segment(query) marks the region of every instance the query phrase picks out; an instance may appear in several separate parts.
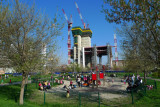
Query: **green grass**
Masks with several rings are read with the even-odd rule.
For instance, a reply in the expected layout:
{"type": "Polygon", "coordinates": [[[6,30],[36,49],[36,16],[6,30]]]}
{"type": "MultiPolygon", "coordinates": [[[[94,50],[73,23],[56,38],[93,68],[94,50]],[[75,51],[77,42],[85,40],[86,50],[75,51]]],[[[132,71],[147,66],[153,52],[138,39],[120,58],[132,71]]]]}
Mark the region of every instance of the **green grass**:
{"type": "MultiPolygon", "coordinates": [[[[146,91],[146,94],[143,93],[145,92],[142,92],[138,94],[135,93],[134,96],[134,104],[133,105],[131,104],[125,105],[125,107],[156,107],[160,106],[160,92],[159,94],[160,90],[160,86],[159,88],[160,84],[157,80],[157,89],[149,90],[146,91]]],[[[154,84],[154,80],[151,80],[147,79],[146,84],[149,85],[154,84]]]]}
{"type": "Polygon", "coordinates": [[[10,75],[8,76],[10,77],[5,79],[4,77],[0,79],[0,81],[1,83],[3,78],[3,83],[9,83],[11,78],[11,82],[17,82],[22,81],[22,76],[14,76],[10,75]]]}

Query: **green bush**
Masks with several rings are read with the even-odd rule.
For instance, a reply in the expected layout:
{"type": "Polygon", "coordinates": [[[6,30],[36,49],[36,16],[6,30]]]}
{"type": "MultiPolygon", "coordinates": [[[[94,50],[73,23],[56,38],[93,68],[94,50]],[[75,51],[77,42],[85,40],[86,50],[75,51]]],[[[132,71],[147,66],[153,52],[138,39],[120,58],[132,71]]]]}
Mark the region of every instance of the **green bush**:
{"type": "Polygon", "coordinates": [[[158,77],[158,72],[154,72],[152,75],[152,77],[158,77]]]}

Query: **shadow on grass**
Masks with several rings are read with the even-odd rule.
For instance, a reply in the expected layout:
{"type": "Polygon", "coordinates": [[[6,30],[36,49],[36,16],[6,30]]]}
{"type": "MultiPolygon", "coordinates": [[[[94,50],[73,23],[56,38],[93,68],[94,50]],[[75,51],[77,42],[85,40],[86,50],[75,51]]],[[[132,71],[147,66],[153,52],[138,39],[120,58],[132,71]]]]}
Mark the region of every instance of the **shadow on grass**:
{"type": "Polygon", "coordinates": [[[10,85],[8,86],[4,86],[0,88],[0,97],[6,100],[15,100],[17,102],[20,90],[20,85],[10,85]]]}

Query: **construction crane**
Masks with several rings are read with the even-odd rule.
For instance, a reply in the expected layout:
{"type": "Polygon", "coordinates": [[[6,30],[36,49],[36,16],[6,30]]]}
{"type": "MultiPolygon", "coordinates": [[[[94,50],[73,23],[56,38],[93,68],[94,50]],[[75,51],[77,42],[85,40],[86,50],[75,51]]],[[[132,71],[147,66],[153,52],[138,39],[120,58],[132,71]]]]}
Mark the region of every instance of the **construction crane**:
{"type": "MultiPolygon", "coordinates": [[[[76,7],[78,11],[80,18],[84,27],[85,30],[86,28],[86,26],[83,20],[82,16],[80,12],[80,10],[76,2],[75,3],[76,7]]],[[[90,24],[87,24],[87,29],[89,25],[90,24]]]]}
{"type": "Polygon", "coordinates": [[[63,8],[62,10],[63,12],[65,17],[68,24],[68,39],[67,43],[68,45],[68,64],[70,64],[71,60],[70,62],[71,56],[71,44],[70,35],[72,24],[72,15],[70,16],[70,20],[68,20],[67,16],[63,8]]]}

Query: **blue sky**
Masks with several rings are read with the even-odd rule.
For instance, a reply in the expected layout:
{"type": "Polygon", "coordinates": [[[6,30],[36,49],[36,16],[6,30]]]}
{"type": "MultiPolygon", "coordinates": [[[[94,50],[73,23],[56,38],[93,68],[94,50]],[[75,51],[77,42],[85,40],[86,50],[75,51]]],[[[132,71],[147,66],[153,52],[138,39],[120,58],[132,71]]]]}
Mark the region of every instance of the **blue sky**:
{"type": "MultiPolygon", "coordinates": [[[[114,33],[116,33],[116,27],[119,27],[120,25],[113,24],[109,23],[105,20],[105,16],[104,13],[101,13],[102,8],[103,0],[34,0],[36,7],[42,11],[45,11],[46,15],[47,13],[49,17],[53,18],[55,13],[57,12],[57,8],[58,8],[58,12],[61,16],[63,19],[63,21],[66,21],[62,11],[62,7],[64,10],[68,17],[69,18],[72,13],[73,25],[73,27],[78,26],[79,26],[83,27],[82,23],[80,19],[79,15],[74,2],[76,2],[78,5],[81,12],[83,18],[85,22],[89,24],[89,27],[92,31],[93,32],[91,40],[91,45],[95,44],[98,46],[103,46],[107,44],[108,42],[110,45],[114,45],[114,33]]],[[[58,38],[59,48],[58,52],[61,57],[61,63],[63,64],[67,64],[67,57],[68,53],[67,48],[67,34],[68,32],[67,21],[63,30],[62,29],[62,33],[61,37],[58,38]]],[[[104,63],[102,64],[106,64],[107,58],[108,57],[103,57],[102,62],[104,63]]],[[[120,53],[119,39],[121,38],[117,37],[118,45],[118,52],[120,53]]],[[[71,34],[71,48],[73,45],[73,37],[71,34]]],[[[114,47],[112,52],[113,54],[113,59],[115,59],[114,51],[114,47]]],[[[31,4],[34,1],[30,0],[32,1],[27,1],[29,3],[31,4]]],[[[21,0],[23,1],[27,2],[26,1],[27,0],[21,0]]],[[[120,55],[117,57],[121,58],[120,55]]]]}

